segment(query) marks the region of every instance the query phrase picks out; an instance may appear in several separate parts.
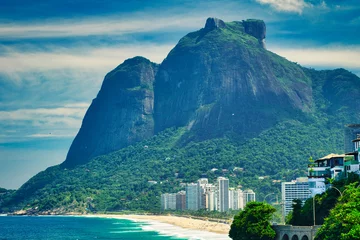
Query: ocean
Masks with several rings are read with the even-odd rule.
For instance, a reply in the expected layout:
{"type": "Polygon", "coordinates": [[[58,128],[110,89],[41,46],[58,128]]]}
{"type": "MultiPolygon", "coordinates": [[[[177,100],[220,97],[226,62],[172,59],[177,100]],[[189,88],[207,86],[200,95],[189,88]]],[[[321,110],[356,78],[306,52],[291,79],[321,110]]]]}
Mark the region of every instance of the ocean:
{"type": "Polygon", "coordinates": [[[211,233],[203,231],[189,230],[167,224],[154,221],[134,221],[123,219],[102,218],[96,217],[62,216],[0,216],[0,240],[58,240],[62,239],[67,240],[113,239],[130,240],[138,239],[145,240],[179,240],[183,239],[200,240],[222,240],[229,239],[226,235],[211,233]]]}

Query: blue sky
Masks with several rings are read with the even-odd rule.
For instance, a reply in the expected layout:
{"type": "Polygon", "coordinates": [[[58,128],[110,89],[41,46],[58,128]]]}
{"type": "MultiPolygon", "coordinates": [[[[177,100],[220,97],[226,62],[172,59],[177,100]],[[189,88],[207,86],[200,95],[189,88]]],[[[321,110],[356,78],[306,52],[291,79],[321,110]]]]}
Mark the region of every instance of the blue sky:
{"type": "Polygon", "coordinates": [[[164,59],[171,48],[187,33],[202,28],[207,17],[217,17],[227,21],[241,20],[251,18],[263,19],[267,25],[267,35],[266,40],[268,49],[305,66],[321,69],[345,68],[360,76],[360,6],[357,0],[254,0],[192,1],[185,0],[171,1],[146,1],[76,0],[1,0],[0,13],[0,187],[17,188],[36,173],[61,162],[65,159],[67,151],[81,124],[85,111],[100,88],[104,75],[128,58],[140,55],[158,63],[164,59]]]}

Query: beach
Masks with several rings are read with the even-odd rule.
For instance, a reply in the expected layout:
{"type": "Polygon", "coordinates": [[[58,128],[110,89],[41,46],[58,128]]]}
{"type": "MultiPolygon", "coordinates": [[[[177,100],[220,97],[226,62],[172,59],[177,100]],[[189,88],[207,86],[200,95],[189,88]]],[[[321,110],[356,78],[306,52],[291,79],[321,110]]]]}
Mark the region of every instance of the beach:
{"type": "Polygon", "coordinates": [[[202,236],[208,235],[209,239],[229,239],[228,234],[230,229],[230,225],[228,224],[209,221],[190,218],[186,217],[182,217],[167,215],[159,216],[161,215],[123,215],[101,214],[91,215],[95,217],[109,218],[122,219],[126,219],[139,222],[144,222],[148,223],[150,227],[157,231],[168,234],[172,232],[181,232],[185,236],[191,234],[202,236]]]}
{"type": "Polygon", "coordinates": [[[156,221],[173,225],[183,228],[195,230],[199,230],[211,232],[224,234],[228,234],[230,229],[230,225],[222,223],[208,221],[190,218],[185,217],[181,217],[168,215],[169,216],[153,215],[116,215],[100,214],[95,216],[107,218],[127,219],[132,220],[155,221],[156,221]]]}

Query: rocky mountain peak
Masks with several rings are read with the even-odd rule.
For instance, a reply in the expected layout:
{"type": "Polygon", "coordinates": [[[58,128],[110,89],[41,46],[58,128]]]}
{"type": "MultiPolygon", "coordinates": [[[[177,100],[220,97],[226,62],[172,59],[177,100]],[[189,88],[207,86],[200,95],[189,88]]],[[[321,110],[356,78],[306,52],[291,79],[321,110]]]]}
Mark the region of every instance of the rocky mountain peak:
{"type": "Polygon", "coordinates": [[[258,39],[262,46],[265,48],[266,29],[266,26],[264,21],[262,20],[252,19],[248,19],[243,21],[243,25],[246,33],[253,36],[258,39]]]}
{"type": "Polygon", "coordinates": [[[120,65],[106,75],[101,88],[97,96],[93,101],[86,114],[79,132],[73,142],[68,153],[64,166],[70,167],[79,164],[85,163],[94,157],[114,151],[153,136],[154,131],[153,114],[154,96],[153,89],[153,85],[158,66],[143,57],[135,57],[125,61],[120,65]]]}
{"type": "Polygon", "coordinates": [[[212,30],[216,28],[221,28],[226,27],[226,26],[225,22],[220,19],[217,18],[209,17],[206,22],[205,27],[205,29],[212,30]]]}
{"type": "Polygon", "coordinates": [[[262,48],[259,43],[263,44],[266,34],[266,27],[264,21],[251,19],[226,23],[218,18],[208,18],[204,28],[184,36],[159,66],[142,57],[137,57],[127,60],[106,75],[100,91],[85,115],[82,126],[69,151],[65,165],[70,166],[85,163],[94,157],[120,149],[146,139],[168,128],[177,127],[186,127],[193,132],[194,138],[205,139],[222,136],[229,131],[244,136],[253,136],[289,116],[308,112],[312,105],[312,91],[310,81],[299,66],[284,59],[262,48]]]}

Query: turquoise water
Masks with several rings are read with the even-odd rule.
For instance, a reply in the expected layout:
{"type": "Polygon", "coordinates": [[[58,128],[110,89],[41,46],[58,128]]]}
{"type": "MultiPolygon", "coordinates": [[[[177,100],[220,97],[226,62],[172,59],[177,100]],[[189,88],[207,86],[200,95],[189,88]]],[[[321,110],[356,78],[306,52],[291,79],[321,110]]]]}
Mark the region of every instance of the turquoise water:
{"type": "Polygon", "coordinates": [[[147,227],[148,223],[133,222],[129,220],[100,218],[78,217],[56,216],[2,216],[0,219],[0,240],[16,240],[14,239],[41,240],[76,239],[80,240],[97,239],[111,239],[132,240],[136,239],[149,240],[189,239],[187,238],[179,238],[172,236],[165,236],[155,231],[147,230],[145,231],[142,229],[147,227]]]}

